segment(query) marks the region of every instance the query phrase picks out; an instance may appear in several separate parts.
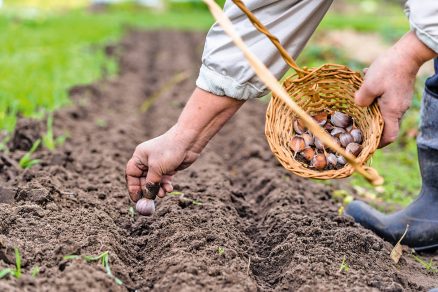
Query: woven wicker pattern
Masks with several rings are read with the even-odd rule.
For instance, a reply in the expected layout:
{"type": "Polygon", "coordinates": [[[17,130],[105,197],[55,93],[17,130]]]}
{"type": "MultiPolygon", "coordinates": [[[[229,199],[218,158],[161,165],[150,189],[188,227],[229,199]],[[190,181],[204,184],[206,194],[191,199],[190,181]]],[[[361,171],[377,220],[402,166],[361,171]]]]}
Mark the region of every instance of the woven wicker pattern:
{"type": "MultiPolygon", "coordinates": [[[[292,75],[284,81],[283,85],[293,100],[310,115],[325,111],[340,111],[348,114],[353,118],[356,125],[362,131],[364,139],[362,152],[357,158],[358,163],[363,164],[369,159],[376,149],[379,143],[383,128],[383,120],[376,103],[366,108],[358,107],[353,100],[354,92],[360,87],[362,80],[359,73],[352,71],[347,66],[327,64],[319,68],[309,71],[305,76],[300,78],[296,75],[292,75]]],[[[348,164],[341,169],[321,171],[310,169],[302,163],[294,159],[294,154],[289,145],[290,140],[295,134],[293,127],[293,122],[296,118],[294,112],[277,97],[273,95],[267,110],[265,132],[269,144],[273,152],[283,166],[290,171],[302,177],[324,179],[343,178],[353,174],[354,168],[348,164]]]]}

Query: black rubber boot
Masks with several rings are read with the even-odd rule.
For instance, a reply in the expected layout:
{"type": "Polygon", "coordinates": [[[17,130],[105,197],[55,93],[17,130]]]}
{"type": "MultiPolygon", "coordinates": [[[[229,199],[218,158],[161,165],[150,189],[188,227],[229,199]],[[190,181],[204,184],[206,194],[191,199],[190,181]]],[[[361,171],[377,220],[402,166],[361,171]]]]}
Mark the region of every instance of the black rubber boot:
{"type": "Polygon", "coordinates": [[[422,180],[422,189],[417,199],[404,209],[398,212],[388,215],[383,214],[366,204],[360,201],[354,201],[348,205],[345,211],[347,215],[352,217],[359,223],[366,228],[371,230],[384,239],[394,244],[402,237],[407,225],[409,225],[409,229],[402,243],[411,247],[418,251],[433,250],[438,249],[438,95],[427,90],[423,97],[422,112],[421,114],[422,118],[420,130],[420,135],[417,140],[418,150],[418,155],[422,180]]]}
{"type": "Polygon", "coordinates": [[[354,201],[348,205],[345,212],[366,228],[371,230],[384,239],[394,244],[402,237],[407,225],[409,225],[408,232],[402,243],[418,250],[438,249],[438,151],[418,148],[420,165],[423,181],[422,189],[418,198],[406,208],[400,211],[390,215],[386,215],[376,210],[365,203],[360,201],[354,201]]]}

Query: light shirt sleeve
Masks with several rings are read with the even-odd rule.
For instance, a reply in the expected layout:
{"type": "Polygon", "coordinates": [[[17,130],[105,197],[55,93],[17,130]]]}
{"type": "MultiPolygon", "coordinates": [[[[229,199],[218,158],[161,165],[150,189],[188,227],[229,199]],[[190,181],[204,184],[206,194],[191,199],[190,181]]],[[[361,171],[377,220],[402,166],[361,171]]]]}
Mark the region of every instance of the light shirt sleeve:
{"type": "Polygon", "coordinates": [[[438,53],[438,0],[408,0],[405,5],[405,11],[409,19],[411,30],[413,30],[421,41],[431,49],[437,53],[438,53]]]}
{"type": "MultiPolygon", "coordinates": [[[[217,95],[230,97],[241,100],[260,97],[268,93],[266,87],[258,78],[241,52],[216,22],[208,32],[202,58],[202,63],[196,85],[200,88],[217,95]]],[[[293,57],[297,57],[311,36],[331,5],[332,0],[249,0],[244,3],[254,14],[280,42],[293,57]]],[[[236,5],[229,0],[225,3],[224,10],[225,14],[229,17],[238,33],[251,50],[269,69],[279,79],[287,72],[288,66],[281,57],[274,45],[270,42],[268,38],[254,28],[252,24],[236,5]]]]}

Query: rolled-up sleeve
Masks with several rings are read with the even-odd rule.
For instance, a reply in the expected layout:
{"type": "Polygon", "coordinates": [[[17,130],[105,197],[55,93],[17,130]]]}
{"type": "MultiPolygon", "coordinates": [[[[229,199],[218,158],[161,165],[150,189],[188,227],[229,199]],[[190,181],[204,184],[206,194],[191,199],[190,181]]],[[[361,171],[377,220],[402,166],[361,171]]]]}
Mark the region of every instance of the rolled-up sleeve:
{"type": "Polygon", "coordinates": [[[411,28],[416,34],[419,39],[432,50],[438,53],[438,0],[407,0],[405,7],[405,11],[409,19],[410,24],[411,28]]]}
{"type": "MultiPolygon", "coordinates": [[[[209,31],[206,39],[199,76],[196,82],[197,87],[217,95],[226,96],[241,100],[259,97],[267,94],[266,86],[259,80],[241,52],[233,43],[220,26],[216,22],[209,31]]],[[[313,33],[333,1],[331,0],[249,0],[244,3],[264,25],[275,35],[290,54],[295,58],[297,57],[313,33]]],[[[273,44],[264,35],[257,31],[238,7],[229,0],[225,3],[224,10],[232,22],[236,30],[253,53],[265,64],[278,79],[282,77],[288,69],[288,65],[284,61],[273,44]]]]}

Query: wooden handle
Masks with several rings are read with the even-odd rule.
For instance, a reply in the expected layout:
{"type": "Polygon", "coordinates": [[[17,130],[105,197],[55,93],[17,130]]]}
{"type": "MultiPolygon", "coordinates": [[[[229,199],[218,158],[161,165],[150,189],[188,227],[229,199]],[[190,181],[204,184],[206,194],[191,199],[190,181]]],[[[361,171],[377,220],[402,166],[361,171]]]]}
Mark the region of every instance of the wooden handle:
{"type": "Polygon", "coordinates": [[[236,31],[235,31],[231,22],[219,6],[214,0],[203,0],[208,6],[213,16],[218,23],[231,38],[237,47],[240,48],[244,55],[259,78],[265,83],[267,87],[281,99],[290,109],[296,113],[298,117],[302,119],[308,129],[326,145],[334,151],[345,157],[348,162],[354,167],[356,171],[362,175],[370,182],[374,185],[379,185],[383,184],[383,178],[373,169],[369,167],[363,167],[352,154],[348,153],[336,143],[334,139],[324,130],[320,127],[314,119],[310,116],[292,100],[286,91],[277,80],[275,77],[257,57],[250,51],[236,31]]]}
{"type": "Polygon", "coordinates": [[[303,76],[306,72],[297,65],[295,61],[281,44],[277,37],[271,34],[269,30],[261,23],[245,5],[241,0],[232,0],[236,6],[238,6],[241,10],[248,18],[252,23],[257,30],[267,36],[277,49],[287,64],[295,70],[299,76],[303,76]]]}

